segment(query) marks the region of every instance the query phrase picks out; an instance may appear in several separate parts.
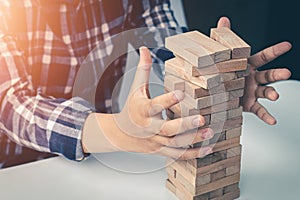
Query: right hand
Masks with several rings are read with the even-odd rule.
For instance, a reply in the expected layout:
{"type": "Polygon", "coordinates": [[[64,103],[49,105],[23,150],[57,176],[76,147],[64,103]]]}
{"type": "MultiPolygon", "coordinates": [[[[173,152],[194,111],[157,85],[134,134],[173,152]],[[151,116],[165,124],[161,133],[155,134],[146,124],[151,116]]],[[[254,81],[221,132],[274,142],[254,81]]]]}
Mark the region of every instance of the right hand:
{"type": "Polygon", "coordinates": [[[121,113],[111,115],[109,119],[103,120],[98,117],[98,122],[106,137],[114,146],[116,150],[123,151],[127,151],[145,153],[154,153],[174,158],[185,159],[191,159],[205,156],[206,155],[212,153],[212,147],[208,146],[199,148],[188,148],[187,146],[209,139],[213,137],[213,131],[209,128],[198,128],[205,124],[205,120],[203,116],[199,115],[190,116],[166,121],[162,117],[162,111],[176,104],[184,98],[184,93],[180,91],[175,91],[150,99],[148,89],[149,78],[152,62],[151,56],[149,50],[145,47],[140,47],[140,60],[137,69],[134,81],[131,88],[127,101],[121,113]]]}

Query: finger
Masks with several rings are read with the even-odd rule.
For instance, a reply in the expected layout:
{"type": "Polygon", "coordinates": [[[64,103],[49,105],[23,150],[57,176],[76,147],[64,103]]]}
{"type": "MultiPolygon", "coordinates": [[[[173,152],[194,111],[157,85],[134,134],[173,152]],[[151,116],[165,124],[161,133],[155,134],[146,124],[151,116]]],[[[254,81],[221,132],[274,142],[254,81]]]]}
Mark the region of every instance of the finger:
{"type": "Polygon", "coordinates": [[[159,135],[154,136],[153,139],[157,142],[165,146],[172,147],[183,147],[197,143],[210,139],[214,136],[214,132],[210,128],[206,128],[204,129],[198,130],[191,132],[180,134],[173,137],[166,137],[159,135]]]}
{"type": "Polygon", "coordinates": [[[179,148],[174,148],[166,147],[162,148],[160,152],[159,153],[165,156],[170,157],[176,159],[183,160],[187,160],[191,159],[200,158],[212,153],[212,147],[208,146],[204,146],[206,147],[192,148],[187,149],[179,148]]]}
{"type": "Polygon", "coordinates": [[[218,22],[217,27],[217,28],[224,27],[231,28],[231,24],[229,19],[226,17],[221,17],[218,22]]]}
{"type": "Polygon", "coordinates": [[[288,79],[291,75],[291,73],[288,69],[282,68],[284,69],[274,69],[257,72],[256,71],[255,77],[256,81],[260,84],[266,84],[275,82],[280,80],[284,80],[288,79]]]}
{"type": "Polygon", "coordinates": [[[145,47],[141,47],[139,50],[140,54],[140,58],[138,66],[136,72],[132,87],[133,90],[136,90],[142,88],[143,90],[143,94],[147,96],[147,91],[145,90],[147,85],[149,81],[149,79],[152,63],[151,55],[149,50],[145,47]]]}
{"type": "Polygon", "coordinates": [[[178,90],[175,91],[171,92],[170,92],[156,97],[150,100],[150,107],[149,116],[154,116],[162,112],[163,110],[168,108],[176,104],[184,99],[184,94],[182,91],[178,90]]]}
{"type": "Polygon", "coordinates": [[[257,102],[255,102],[251,108],[250,111],[251,112],[258,116],[258,117],[266,123],[270,125],[274,125],[276,124],[276,120],[275,119],[261,104],[257,102]]]}
{"type": "Polygon", "coordinates": [[[161,130],[160,129],[159,135],[166,136],[172,136],[180,134],[190,130],[193,129],[203,126],[205,124],[205,120],[203,116],[199,115],[193,115],[195,116],[190,116],[182,118],[179,118],[167,121],[165,123],[161,130]]]}
{"type": "Polygon", "coordinates": [[[267,86],[259,86],[256,90],[256,98],[265,98],[269,100],[274,101],[278,99],[279,97],[279,95],[273,87],[267,86]]]}
{"type": "Polygon", "coordinates": [[[289,51],[292,47],[292,45],[288,42],[282,42],[267,48],[257,53],[249,58],[249,63],[255,67],[256,68],[260,67],[266,64],[280,56],[285,53],[289,51]]]}

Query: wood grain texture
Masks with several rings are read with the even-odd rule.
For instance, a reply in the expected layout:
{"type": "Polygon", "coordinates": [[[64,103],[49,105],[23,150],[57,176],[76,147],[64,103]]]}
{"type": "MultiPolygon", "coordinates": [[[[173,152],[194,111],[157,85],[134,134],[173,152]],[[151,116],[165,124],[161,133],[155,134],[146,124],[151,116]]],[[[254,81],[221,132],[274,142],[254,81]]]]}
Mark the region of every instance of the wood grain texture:
{"type": "Polygon", "coordinates": [[[232,139],[230,138],[240,137],[242,132],[242,127],[238,127],[236,128],[232,128],[234,129],[227,130],[225,134],[226,134],[226,139],[232,139]]]}
{"type": "Polygon", "coordinates": [[[239,187],[236,191],[229,193],[224,194],[222,197],[219,197],[211,199],[209,200],[232,200],[236,199],[240,197],[240,191],[239,187]]]}
{"type": "Polygon", "coordinates": [[[220,28],[215,28],[211,29],[211,32],[210,37],[227,47],[231,49],[232,53],[231,57],[234,59],[235,58],[246,58],[250,57],[251,51],[251,49],[249,45],[233,32],[233,31],[226,27],[222,27],[220,28]]]}
{"type": "Polygon", "coordinates": [[[226,92],[224,93],[220,93],[212,95],[199,98],[195,99],[190,96],[187,94],[185,94],[185,96],[183,100],[183,102],[192,106],[196,109],[200,110],[201,109],[209,107],[225,102],[229,100],[230,92],[226,92]]]}
{"type": "Polygon", "coordinates": [[[209,174],[220,170],[225,169],[229,167],[233,166],[237,163],[240,162],[241,158],[240,156],[236,156],[234,157],[228,158],[224,160],[222,160],[218,162],[199,168],[197,168],[197,175],[201,176],[209,174]]]}
{"type": "Polygon", "coordinates": [[[217,74],[215,75],[208,75],[195,77],[191,76],[188,75],[183,68],[178,62],[176,58],[174,58],[167,60],[165,63],[165,72],[173,75],[177,77],[185,80],[205,89],[214,87],[220,84],[221,80],[221,76],[217,74]]]}
{"type": "Polygon", "coordinates": [[[164,79],[164,87],[169,91],[179,90],[184,91],[185,89],[185,81],[177,77],[170,75],[166,75],[164,79]]]}
{"type": "MultiPolygon", "coordinates": [[[[194,107],[189,104],[185,103],[186,102],[181,102],[171,107],[170,108],[174,117],[176,118],[182,116],[188,116],[200,114],[203,115],[208,115],[232,109],[238,108],[239,106],[239,99],[237,98],[231,100],[205,108],[199,110],[194,108],[194,107]],[[175,117],[174,115],[175,113],[175,117]]],[[[233,133],[229,133],[229,135],[233,135],[233,133]]]]}
{"type": "Polygon", "coordinates": [[[240,178],[240,174],[239,173],[231,176],[225,177],[216,181],[212,182],[208,184],[197,187],[196,195],[198,195],[206,193],[217,189],[220,188],[239,182],[240,178]]]}
{"type": "Polygon", "coordinates": [[[243,74],[241,74],[240,77],[247,75],[246,74],[245,70],[247,70],[247,59],[243,58],[241,59],[233,59],[226,61],[221,62],[213,65],[202,68],[198,68],[196,67],[184,60],[182,61],[182,65],[188,75],[197,77],[198,76],[208,75],[215,74],[231,72],[242,71],[245,73],[243,74]]]}
{"type": "Polygon", "coordinates": [[[193,31],[185,33],[176,35],[165,38],[165,47],[194,65],[199,67],[199,68],[211,65],[215,63],[230,59],[230,53],[231,53],[230,49],[224,46],[205,35],[197,31],[193,31]]]}
{"type": "Polygon", "coordinates": [[[227,156],[228,158],[238,156],[240,156],[242,151],[242,145],[238,145],[238,146],[227,149],[227,156]]]}
{"type": "Polygon", "coordinates": [[[224,82],[224,83],[212,88],[208,89],[204,89],[194,84],[189,82],[185,82],[185,92],[190,96],[194,98],[199,98],[215,94],[220,93],[227,92],[240,89],[243,89],[245,85],[245,78],[243,77],[241,78],[235,79],[224,82]]]}

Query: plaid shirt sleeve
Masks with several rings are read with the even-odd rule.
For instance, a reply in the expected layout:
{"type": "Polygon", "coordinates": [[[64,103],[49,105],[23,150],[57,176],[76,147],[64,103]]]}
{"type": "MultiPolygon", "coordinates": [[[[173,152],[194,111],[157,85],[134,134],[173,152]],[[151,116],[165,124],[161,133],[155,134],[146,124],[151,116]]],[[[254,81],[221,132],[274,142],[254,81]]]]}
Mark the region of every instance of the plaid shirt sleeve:
{"type": "Polygon", "coordinates": [[[151,54],[153,59],[154,67],[153,66],[154,71],[161,80],[163,80],[164,70],[164,61],[165,61],[173,57],[172,53],[164,47],[164,42],[165,38],[169,36],[188,31],[187,27],[180,27],[177,22],[170,4],[170,0],[144,0],[135,4],[133,10],[133,15],[131,23],[134,28],[147,27],[149,31],[142,35],[137,35],[148,47],[147,42],[153,43],[153,38],[157,47],[151,48],[151,54]]]}
{"type": "Polygon", "coordinates": [[[40,151],[61,154],[70,159],[77,160],[82,160],[84,157],[81,141],[81,133],[85,119],[92,110],[92,106],[87,102],[80,98],[63,99],[47,97],[32,89],[32,84],[31,77],[27,71],[26,63],[21,52],[18,49],[14,37],[6,32],[6,24],[5,13],[0,11],[0,101],[0,129],[7,134],[9,138],[18,144],[40,151]]]}

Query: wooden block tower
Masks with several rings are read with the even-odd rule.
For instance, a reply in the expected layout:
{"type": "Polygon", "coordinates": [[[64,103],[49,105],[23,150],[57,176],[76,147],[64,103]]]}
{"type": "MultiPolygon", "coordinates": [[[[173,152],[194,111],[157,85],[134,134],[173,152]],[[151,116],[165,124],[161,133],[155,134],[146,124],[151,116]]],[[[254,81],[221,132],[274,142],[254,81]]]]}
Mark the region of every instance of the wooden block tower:
{"type": "Polygon", "coordinates": [[[240,194],[239,186],[241,163],[241,148],[240,139],[242,127],[242,108],[240,98],[244,95],[245,77],[248,73],[247,64],[247,59],[250,55],[251,47],[247,44],[228,28],[223,27],[211,29],[210,37],[196,31],[189,32],[173,36],[166,38],[166,47],[174,53],[175,57],[165,62],[165,80],[164,84],[166,92],[177,90],[181,90],[185,92],[185,97],[183,101],[167,110],[167,115],[169,119],[199,114],[205,117],[206,121],[205,127],[211,127],[215,134],[213,138],[193,145],[194,146],[200,146],[213,145],[213,153],[205,157],[186,161],[169,159],[167,166],[168,178],[166,184],[167,188],[171,191],[181,200],[232,200],[238,198],[240,194]]]}

